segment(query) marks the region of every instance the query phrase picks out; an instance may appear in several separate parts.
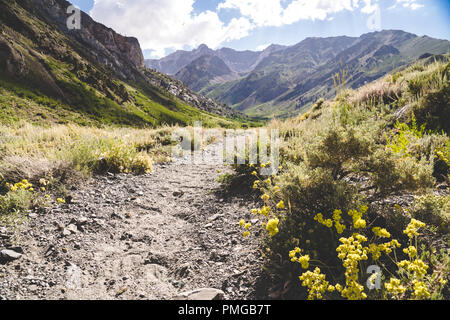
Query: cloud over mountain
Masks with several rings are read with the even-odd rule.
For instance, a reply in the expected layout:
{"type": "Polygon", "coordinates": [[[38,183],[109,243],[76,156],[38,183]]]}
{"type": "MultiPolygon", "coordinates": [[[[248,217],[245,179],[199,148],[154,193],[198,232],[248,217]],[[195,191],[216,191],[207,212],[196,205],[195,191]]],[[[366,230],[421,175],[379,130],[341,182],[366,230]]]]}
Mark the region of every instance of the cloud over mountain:
{"type": "Polygon", "coordinates": [[[423,6],[420,0],[322,0],[318,1],[304,0],[216,0],[217,5],[209,5],[209,9],[196,10],[195,6],[199,0],[100,0],[95,0],[94,6],[90,13],[93,18],[123,34],[137,37],[144,49],[149,49],[153,57],[162,57],[170,50],[187,49],[197,47],[201,44],[205,44],[214,49],[233,40],[238,40],[248,36],[257,29],[287,26],[302,21],[332,21],[335,14],[343,12],[351,12],[368,17],[379,9],[382,3],[388,3],[392,9],[398,6],[415,10],[423,6]]]}

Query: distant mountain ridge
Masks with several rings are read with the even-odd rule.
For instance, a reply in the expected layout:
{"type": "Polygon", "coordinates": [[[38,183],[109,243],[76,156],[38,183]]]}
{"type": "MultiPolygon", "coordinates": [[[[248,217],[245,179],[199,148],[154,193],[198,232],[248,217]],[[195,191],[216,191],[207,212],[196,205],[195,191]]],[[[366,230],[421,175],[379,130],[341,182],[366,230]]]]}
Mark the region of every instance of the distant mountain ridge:
{"type": "Polygon", "coordinates": [[[239,78],[239,74],[231,70],[223,60],[214,55],[203,55],[186,66],[176,73],[175,78],[180,80],[194,90],[199,91],[203,88],[211,84],[224,82],[234,80],[239,78]]]}
{"type": "Polygon", "coordinates": [[[206,55],[219,57],[233,72],[240,73],[246,73],[252,71],[261,60],[272,53],[287,48],[287,47],[279,45],[272,45],[262,51],[252,51],[248,50],[244,51],[239,51],[228,48],[223,48],[216,50],[211,49],[203,44],[196,49],[189,51],[179,50],[161,59],[146,59],[144,64],[148,67],[169,75],[175,75],[190,64],[199,58],[206,55]]]}
{"type": "MultiPolygon", "coordinates": [[[[269,117],[274,116],[294,116],[308,108],[319,98],[330,98],[335,94],[333,76],[343,70],[347,72],[346,86],[356,88],[379,78],[397,68],[413,62],[423,55],[444,54],[450,52],[450,41],[437,39],[426,36],[421,36],[398,30],[384,30],[365,34],[359,37],[348,37],[308,38],[295,45],[288,47],[271,46],[256,57],[256,53],[240,53],[230,49],[215,51],[203,46],[191,52],[179,51],[159,61],[161,67],[173,63],[172,68],[181,68],[176,77],[195,90],[253,116],[269,117]],[[201,66],[197,59],[191,60],[194,55],[206,54],[219,56],[219,52],[232,51],[236,57],[249,56],[238,72],[240,76],[219,82],[217,78],[207,76],[202,82],[191,81],[209,74],[209,68],[215,68],[210,64],[201,66]]],[[[221,58],[231,69],[230,62],[221,58]]],[[[157,62],[151,65],[158,67],[157,62]]]]}

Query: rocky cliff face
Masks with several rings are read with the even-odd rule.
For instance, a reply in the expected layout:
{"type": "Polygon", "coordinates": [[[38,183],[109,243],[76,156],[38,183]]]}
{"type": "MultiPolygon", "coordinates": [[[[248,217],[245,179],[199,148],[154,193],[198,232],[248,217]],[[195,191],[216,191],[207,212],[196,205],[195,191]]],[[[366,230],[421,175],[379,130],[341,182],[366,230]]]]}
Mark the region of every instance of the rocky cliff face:
{"type": "Polygon", "coordinates": [[[94,21],[91,17],[83,12],[81,12],[81,29],[77,30],[69,30],[67,26],[68,15],[67,10],[71,4],[64,0],[30,0],[41,15],[49,19],[51,23],[55,23],[63,33],[77,40],[93,54],[101,64],[111,66],[121,77],[134,79],[132,67],[139,69],[144,67],[144,59],[143,54],[137,39],[132,37],[125,37],[115,32],[114,30],[94,21]]]}

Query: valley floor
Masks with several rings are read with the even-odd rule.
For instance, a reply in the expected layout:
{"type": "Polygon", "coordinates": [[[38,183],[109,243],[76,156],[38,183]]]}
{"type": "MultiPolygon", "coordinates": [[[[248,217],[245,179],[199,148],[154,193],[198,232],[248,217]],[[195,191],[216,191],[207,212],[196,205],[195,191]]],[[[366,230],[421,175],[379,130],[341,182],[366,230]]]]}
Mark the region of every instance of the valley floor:
{"type": "MultiPolygon", "coordinates": [[[[225,299],[254,299],[254,284],[261,271],[262,258],[256,237],[243,238],[236,224],[255,204],[246,199],[225,196],[219,190],[217,179],[220,174],[216,166],[175,163],[156,166],[151,174],[140,176],[110,174],[93,178],[89,184],[72,189],[73,200],[69,203],[47,208],[45,214],[32,213],[28,222],[20,227],[17,250],[24,250],[21,259],[0,266],[0,299],[174,299],[184,292],[202,288],[211,288],[223,290],[225,299]]],[[[0,230],[3,240],[8,239],[8,230],[0,230]]]]}

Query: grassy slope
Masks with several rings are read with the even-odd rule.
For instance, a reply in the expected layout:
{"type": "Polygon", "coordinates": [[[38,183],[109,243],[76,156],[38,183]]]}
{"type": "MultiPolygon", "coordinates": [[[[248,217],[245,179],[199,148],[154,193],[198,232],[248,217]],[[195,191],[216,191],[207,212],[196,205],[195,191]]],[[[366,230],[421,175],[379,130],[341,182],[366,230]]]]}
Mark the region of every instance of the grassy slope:
{"type": "MultiPolygon", "coordinates": [[[[0,82],[1,98],[0,118],[3,123],[12,123],[22,118],[36,123],[75,123],[85,125],[105,125],[150,126],[179,124],[188,125],[197,120],[203,120],[206,126],[221,126],[230,127],[239,126],[242,121],[228,119],[202,111],[188,105],[164,90],[156,88],[148,83],[126,83],[117,79],[107,67],[99,65],[90,58],[90,54],[56,29],[31,14],[13,2],[7,4],[3,18],[6,22],[2,27],[2,36],[8,45],[20,56],[24,57],[25,74],[17,74],[13,77],[0,66],[0,82]],[[7,25],[15,25],[14,30],[7,25]]],[[[21,61],[14,61],[19,65],[21,61]]]]}

